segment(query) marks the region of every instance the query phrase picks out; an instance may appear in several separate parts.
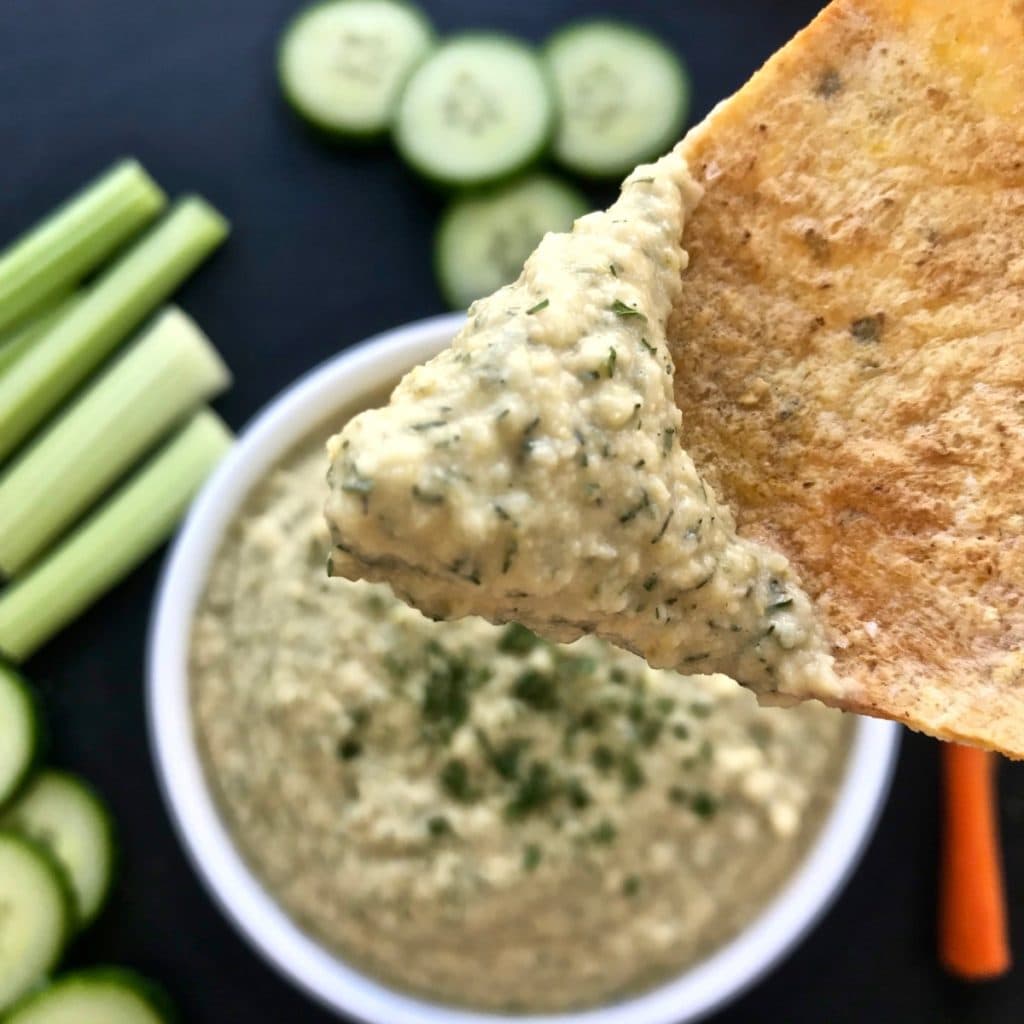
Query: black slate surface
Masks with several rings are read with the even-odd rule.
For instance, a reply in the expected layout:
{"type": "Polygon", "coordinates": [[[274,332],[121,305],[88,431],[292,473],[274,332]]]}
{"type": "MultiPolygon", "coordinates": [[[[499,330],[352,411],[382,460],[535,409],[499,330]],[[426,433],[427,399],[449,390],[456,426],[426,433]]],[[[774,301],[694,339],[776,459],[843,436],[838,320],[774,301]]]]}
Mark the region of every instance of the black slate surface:
{"type": "MultiPolygon", "coordinates": [[[[332,150],[311,139],[293,120],[278,99],[272,68],[276,35],[294,4],[280,0],[3,0],[0,4],[0,240],[11,237],[120,154],[135,154],[171,192],[199,191],[221,208],[235,225],[230,244],[182,292],[179,299],[209,332],[236,372],[237,383],[217,407],[238,428],[297,374],[368,334],[442,310],[430,270],[431,237],[440,204],[384,149],[332,150]]],[[[120,961],[151,973],[167,985],[192,1023],[326,1021],[333,1019],[289,987],[240,941],[202,890],[177,845],[157,791],[145,735],[142,675],[146,625],[159,561],[156,557],[29,663],[28,669],[46,693],[58,762],[89,777],[109,799],[120,826],[122,864],[110,908],[72,950],[71,962],[120,961]]],[[[943,977],[933,953],[938,826],[937,745],[907,734],[890,803],[860,869],[825,920],[778,971],[714,1019],[719,1024],[751,1022],[1017,1021],[1024,1003],[1024,972],[986,986],[962,986],[943,977]]],[[[425,5],[443,31],[472,26],[500,27],[537,39],[574,16],[601,12],[631,18],[656,30],[686,53],[694,76],[694,117],[741,84],[756,66],[814,14],[818,5],[808,0],[700,0],[608,2],[428,0],[425,5]]],[[[1016,949],[1024,954],[1024,774],[1007,764],[1002,771],[1004,831],[1016,949]]]]}

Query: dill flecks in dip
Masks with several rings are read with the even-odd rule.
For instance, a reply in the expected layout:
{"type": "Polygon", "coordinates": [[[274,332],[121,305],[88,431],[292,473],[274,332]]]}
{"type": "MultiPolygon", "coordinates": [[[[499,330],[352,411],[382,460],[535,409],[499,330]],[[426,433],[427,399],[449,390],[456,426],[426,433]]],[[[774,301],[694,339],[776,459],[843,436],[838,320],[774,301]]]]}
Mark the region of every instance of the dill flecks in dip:
{"type": "Polygon", "coordinates": [[[776,702],[837,689],[824,632],[783,555],[736,534],[732,513],[719,503],[679,444],[681,415],[673,400],[673,368],[663,333],[687,260],[679,242],[686,214],[698,191],[676,152],[626,178],[621,197],[608,211],[580,218],[571,234],[548,235],[527,263],[518,282],[471,306],[468,323],[447,351],[405,376],[386,407],[358,415],[329,443],[331,496],[326,509],[335,546],[330,569],[334,575],[388,582],[409,602],[438,619],[479,613],[494,622],[521,621],[554,640],[569,640],[591,632],[638,653],[654,666],[728,675],[776,702]]]}
{"type": "Polygon", "coordinates": [[[223,815],[246,857],[273,894],[301,926],[355,964],[395,985],[445,1000],[494,1009],[549,1010],[597,1004],[664,979],[713,950],[755,915],[792,870],[830,803],[846,750],[848,729],[841,716],[813,704],[786,711],[758,708],[752,695],[721,676],[690,678],[652,669],[635,657],[589,637],[569,647],[552,645],[519,626],[494,627],[478,619],[434,624],[378,586],[327,578],[323,571],[329,542],[322,518],[322,453],[314,442],[282,463],[250,496],[226,534],[196,618],[191,659],[192,700],[198,741],[223,815]]]}

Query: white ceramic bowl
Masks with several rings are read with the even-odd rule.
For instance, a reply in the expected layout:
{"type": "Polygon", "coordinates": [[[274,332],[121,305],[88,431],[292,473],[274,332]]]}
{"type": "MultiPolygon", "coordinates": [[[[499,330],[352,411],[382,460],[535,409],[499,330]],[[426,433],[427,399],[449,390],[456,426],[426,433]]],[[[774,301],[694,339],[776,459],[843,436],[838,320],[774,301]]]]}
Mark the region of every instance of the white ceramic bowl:
{"type": "Polygon", "coordinates": [[[194,738],[189,704],[187,662],[191,621],[222,534],[248,492],[284,454],[326,418],[380,392],[412,366],[427,359],[447,344],[464,318],[449,315],[418,322],[378,336],[331,359],[290,386],[252,422],[199,495],[165,565],[150,629],[147,672],[149,727],[158,776],[179,837],[206,887],[242,935],[277,969],[325,1006],[372,1024],[500,1024],[505,1021],[557,1024],[676,1024],[697,1019],[745,990],[781,959],[814,924],[846,882],[874,828],[887,794],[900,732],[891,723],[867,719],[858,722],[846,772],[836,803],[812,849],[781,892],[741,934],[702,962],[660,987],[613,1005],[575,1013],[508,1018],[500,1015],[453,1009],[406,995],[358,972],[299,929],[262,886],[243,859],[222,822],[207,785],[194,738]]]}

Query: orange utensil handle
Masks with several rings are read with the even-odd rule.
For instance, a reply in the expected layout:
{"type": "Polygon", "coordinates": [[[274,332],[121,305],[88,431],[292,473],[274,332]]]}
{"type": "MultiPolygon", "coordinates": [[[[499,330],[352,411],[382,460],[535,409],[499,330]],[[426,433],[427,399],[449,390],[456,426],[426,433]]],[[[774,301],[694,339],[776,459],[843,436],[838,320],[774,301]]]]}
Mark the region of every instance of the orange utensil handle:
{"type": "Polygon", "coordinates": [[[945,798],[939,929],[939,950],[942,963],[951,972],[963,978],[980,980],[996,977],[1008,970],[1011,963],[1008,936],[996,803],[995,754],[947,742],[942,751],[945,798]]]}

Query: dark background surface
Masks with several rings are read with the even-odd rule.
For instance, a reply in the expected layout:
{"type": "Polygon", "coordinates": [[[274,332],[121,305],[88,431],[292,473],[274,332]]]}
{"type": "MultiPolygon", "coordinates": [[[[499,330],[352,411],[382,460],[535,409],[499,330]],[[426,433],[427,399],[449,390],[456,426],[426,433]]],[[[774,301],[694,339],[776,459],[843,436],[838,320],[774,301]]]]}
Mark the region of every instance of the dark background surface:
{"type": "MultiPolygon", "coordinates": [[[[275,39],[293,4],[284,0],[0,0],[0,240],[9,238],[118,156],[133,153],[170,192],[199,191],[231,217],[235,231],[228,245],[181,293],[180,300],[212,337],[236,372],[236,385],[217,407],[238,428],[298,373],[371,333],[442,310],[431,274],[431,238],[440,202],[410,177],[390,152],[331,150],[306,135],[278,99],[273,70],[275,39]]],[[[171,990],[186,1020],[204,1024],[332,1020],[276,976],[238,939],[201,888],[177,844],[156,787],[144,727],[143,664],[146,625],[159,563],[155,558],[29,663],[28,672],[43,688],[53,728],[56,761],[93,781],[110,801],[119,825],[123,864],[110,907],[71,952],[75,963],[122,962],[151,973],[171,990]]],[[[828,916],[781,969],[713,1020],[719,1024],[750,1022],[1019,1021],[1024,1005],[1024,969],[990,986],[965,986],[946,980],[936,964],[934,927],[939,806],[937,744],[907,733],[890,803],[856,876],[828,916]]],[[[818,3],[771,0],[636,0],[619,2],[425,0],[440,30],[477,26],[504,28],[537,40],[572,17],[599,12],[629,17],[654,29],[686,54],[694,77],[694,118],[739,86],[760,63],[818,10],[818,3]]],[[[1024,773],[1008,764],[1002,770],[1002,801],[1015,947],[1024,954],[1024,773]]]]}

